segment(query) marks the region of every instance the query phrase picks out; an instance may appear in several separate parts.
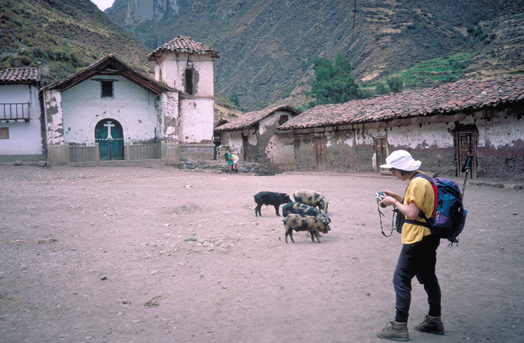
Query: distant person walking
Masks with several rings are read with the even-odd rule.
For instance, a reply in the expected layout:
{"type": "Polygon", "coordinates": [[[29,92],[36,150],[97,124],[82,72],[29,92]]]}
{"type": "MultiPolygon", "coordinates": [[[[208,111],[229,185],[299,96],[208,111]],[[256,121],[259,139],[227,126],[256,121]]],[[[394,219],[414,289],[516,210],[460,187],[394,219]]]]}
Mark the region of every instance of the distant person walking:
{"type": "Polygon", "coordinates": [[[403,197],[389,190],[382,190],[387,195],[383,197],[379,204],[388,206],[395,205],[405,218],[417,222],[404,223],[401,232],[402,247],[393,278],[393,283],[396,296],[395,308],[396,312],[395,319],[389,322],[387,326],[377,333],[377,337],[397,341],[409,341],[409,334],[407,325],[411,300],[412,280],[415,276],[423,286],[428,298],[429,311],[422,322],[414,327],[418,331],[440,335],[444,334],[444,327],[441,318],[441,291],[438,279],[435,272],[437,257],[437,249],[440,243],[440,238],[432,234],[429,228],[415,223],[425,221],[421,213],[427,218],[433,216],[435,204],[435,194],[431,183],[424,178],[414,176],[422,173],[418,170],[421,165],[421,161],[415,161],[409,152],[402,150],[396,150],[386,158],[386,164],[379,166],[390,170],[393,176],[401,180],[409,182],[403,197]]]}

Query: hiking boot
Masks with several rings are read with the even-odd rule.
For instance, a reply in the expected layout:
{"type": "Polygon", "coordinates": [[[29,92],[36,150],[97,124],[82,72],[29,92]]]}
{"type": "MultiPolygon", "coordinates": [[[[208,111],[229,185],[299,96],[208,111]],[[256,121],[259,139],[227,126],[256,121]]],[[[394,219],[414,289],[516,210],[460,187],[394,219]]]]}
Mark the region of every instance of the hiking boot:
{"type": "Polygon", "coordinates": [[[419,324],[414,327],[417,331],[435,334],[439,335],[443,335],[444,333],[444,327],[440,316],[435,317],[426,315],[423,321],[419,324]]]}
{"type": "Polygon", "coordinates": [[[409,333],[407,327],[407,322],[402,322],[390,321],[386,326],[386,327],[377,333],[377,337],[390,340],[397,341],[409,341],[409,333]]]}

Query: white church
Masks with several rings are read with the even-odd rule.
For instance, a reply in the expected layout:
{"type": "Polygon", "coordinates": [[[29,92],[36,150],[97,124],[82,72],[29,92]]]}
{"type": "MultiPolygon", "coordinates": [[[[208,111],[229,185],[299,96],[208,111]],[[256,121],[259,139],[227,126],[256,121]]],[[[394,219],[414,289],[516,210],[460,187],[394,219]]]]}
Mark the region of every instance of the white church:
{"type": "Polygon", "coordinates": [[[213,137],[214,99],[213,60],[220,57],[219,52],[186,36],[178,36],[153,51],[146,57],[155,63],[155,80],[149,78],[135,71],[113,55],[106,56],[89,66],[61,80],[41,89],[44,113],[44,154],[49,165],[74,164],[97,164],[113,161],[124,161],[130,163],[141,160],[156,160],[165,165],[178,164],[182,161],[211,160],[214,152],[213,137]]]}

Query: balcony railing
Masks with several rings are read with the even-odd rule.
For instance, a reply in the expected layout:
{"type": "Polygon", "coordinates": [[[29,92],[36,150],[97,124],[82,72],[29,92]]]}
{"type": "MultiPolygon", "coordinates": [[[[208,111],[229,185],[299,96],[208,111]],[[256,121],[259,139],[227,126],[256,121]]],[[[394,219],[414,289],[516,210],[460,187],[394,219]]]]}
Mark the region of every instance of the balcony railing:
{"type": "Polygon", "coordinates": [[[29,103],[0,103],[0,121],[15,121],[22,120],[27,122],[30,120],[29,103]]]}

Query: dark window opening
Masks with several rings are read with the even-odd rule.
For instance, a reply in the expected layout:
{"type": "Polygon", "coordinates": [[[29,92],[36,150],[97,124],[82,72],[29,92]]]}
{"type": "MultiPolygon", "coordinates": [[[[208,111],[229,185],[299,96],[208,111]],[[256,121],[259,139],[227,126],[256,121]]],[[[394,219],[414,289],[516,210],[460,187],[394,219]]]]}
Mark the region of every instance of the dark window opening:
{"type": "Polygon", "coordinates": [[[288,121],[289,119],[288,115],[281,115],[279,119],[279,125],[281,125],[288,121]]]}
{"type": "Polygon", "coordinates": [[[185,92],[191,95],[195,94],[194,93],[193,80],[193,70],[191,69],[186,69],[185,74],[185,92]]]}
{"type": "Polygon", "coordinates": [[[101,81],[101,96],[104,97],[113,97],[113,81],[101,81]]]}

